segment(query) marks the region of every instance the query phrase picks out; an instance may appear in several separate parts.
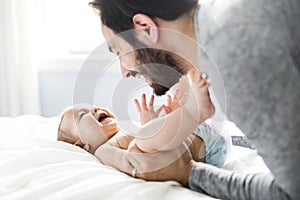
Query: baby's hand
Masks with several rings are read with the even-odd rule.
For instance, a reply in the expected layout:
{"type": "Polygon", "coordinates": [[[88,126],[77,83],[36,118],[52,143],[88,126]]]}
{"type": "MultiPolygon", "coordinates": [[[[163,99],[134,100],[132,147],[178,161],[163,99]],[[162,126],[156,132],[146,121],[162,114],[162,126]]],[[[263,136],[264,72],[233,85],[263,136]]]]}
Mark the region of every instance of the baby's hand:
{"type": "Polygon", "coordinates": [[[146,94],[143,93],[142,96],[142,101],[141,105],[140,102],[136,99],[134,99],[134,101],[135,103],[140,116],[140,121],[141,125],[143,125],[153,119],[158,117],[161,111],[163,110],[164,106],[164,104],[155,111],[154,110],[153,103],[154,105],[154,95],[151,95],[151,97],[148,105],[147,106],[146,99],[146,94]]]}
{"type": "Polygon", "coordinates": [[[142,152],[137,145],[135,141],[135,139],[131,141],[128,146],[127,151],[131,152],[140,153],[142,152]]]}
{"type": "Polygon", "coordinates": [[[178,94],[179,90],[177,89],[174,96],[173,97],[169,94],[167,94],[167,103],[164,107],[164,110],[165,114],[168,114],[181,107],[182,106],[182,102],[184,102],[187,97],[187,93],[185,93],[182,97],[180,101],[178,98],[178,94]]]}

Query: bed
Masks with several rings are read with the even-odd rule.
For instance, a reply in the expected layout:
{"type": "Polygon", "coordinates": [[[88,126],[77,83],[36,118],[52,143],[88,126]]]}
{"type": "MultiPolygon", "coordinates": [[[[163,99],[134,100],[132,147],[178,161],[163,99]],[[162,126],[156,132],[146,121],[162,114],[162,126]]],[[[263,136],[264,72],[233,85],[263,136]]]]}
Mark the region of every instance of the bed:
{"type": "MultiPolygon", "coordinates": [[[[216,199],[206,195],[184,188],[174,181],[160,182],[148,182],[143,180],[135,179],[112,168],[101,164],[96,158],[85,151],[75,146],[62,142],[56,141],[57,128],[59,121],[59,117],[45,118],[40,116],[28,115],[24,115],[16,118],[8,118],[4,117],[0,118],[0,199],[24,199],[28,200],[41,199],[51,199],[55,200],[62,199],[145,199],[198,199],[205,200],[216,199]]],[[[256,151],[241,147],[234,146],[229,149],[224,168],[244,173],[263,173],[268,171],[263,161],[256,151]]],[[[231,122],[226,122],[224,128],[232,134],[241,134],[240,130],[231,122]]]]}

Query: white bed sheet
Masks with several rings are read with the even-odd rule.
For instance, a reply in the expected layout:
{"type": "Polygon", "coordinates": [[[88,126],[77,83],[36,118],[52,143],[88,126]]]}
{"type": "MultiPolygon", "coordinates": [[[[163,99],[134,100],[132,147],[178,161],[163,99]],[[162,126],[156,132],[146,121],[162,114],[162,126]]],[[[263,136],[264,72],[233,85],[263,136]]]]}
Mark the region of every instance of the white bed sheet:
{"type": "MultiPolygon", "coordinates": [[[[182,187],[177,183],[172,181],[162,182],[149,182],[132,178],[112,168],[102,165],[95,157],[75,146],[62,142],[56,141],[57,128],[59,120],[57,117],[51,118],[46,118],[38,116],[26,115],[15,118],[0,118],[0,199],[24,199],[28,200],[41,199],[51,199],[55,200],[62,199],[173,199],[194,199],[209,200],[214,198],[208,196],[182,187]]],[[[255,151],[240,147],[235,147],[230,149],[224,168],[244,173],[255,173],[268,171],[262,160],[255,151]]],[[[226,126],[229,132],[236,133],[240,131],[232,124],[228,122],[226,126]]]]}

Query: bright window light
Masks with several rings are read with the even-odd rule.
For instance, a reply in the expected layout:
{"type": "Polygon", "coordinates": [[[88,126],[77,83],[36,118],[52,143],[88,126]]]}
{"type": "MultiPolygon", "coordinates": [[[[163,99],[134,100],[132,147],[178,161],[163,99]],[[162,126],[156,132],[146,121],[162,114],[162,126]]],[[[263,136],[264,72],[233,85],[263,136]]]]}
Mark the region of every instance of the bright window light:
{"type": "Polygon", "coordinates": [[[41,33],[39,37],[39,41],[40,56],[46,59],[58,57],[77,55],[88,54],[104,41],[101,31],[100,17],[97,14],[88,4],[89,0],[42,0],[40,6],[42,12],[39,12],[41,16],[41,33]]]}

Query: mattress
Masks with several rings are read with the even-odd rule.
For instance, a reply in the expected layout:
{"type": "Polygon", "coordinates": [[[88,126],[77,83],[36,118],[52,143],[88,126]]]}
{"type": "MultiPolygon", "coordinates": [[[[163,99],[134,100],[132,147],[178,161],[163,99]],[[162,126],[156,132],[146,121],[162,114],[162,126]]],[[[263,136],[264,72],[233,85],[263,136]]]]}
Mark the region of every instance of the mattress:
{"type": "MultiPolygon", "coordinates": [[[[64,142],[56,141],[57,129],[59,121],[58,117],[47,118],[33,115],[25,115],[15,118],[8,118],[4,117],[0,118],[0,199],[20,199],[24,200],[47,199],[51,199],[55,200],[62,199],[144,199],[199,199],[203,200],[216,199],[209,196],[183,187],[178,183],[174,181],[159,182],[142,180],[133,178],[110,167],[102,164],[92,155],[85,151],[75,146],[64,142]]],[[[224,168],[242,173],[264,173],[269,171],[263,161],[256,151],[240,147],[233,146],[229,149],[224,168]]],[[[228,132],[240,134],[240,130],[232,122],[228,122],[224,124],[228,132]]]]}

